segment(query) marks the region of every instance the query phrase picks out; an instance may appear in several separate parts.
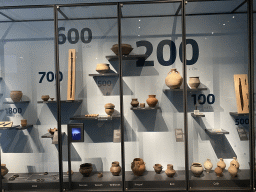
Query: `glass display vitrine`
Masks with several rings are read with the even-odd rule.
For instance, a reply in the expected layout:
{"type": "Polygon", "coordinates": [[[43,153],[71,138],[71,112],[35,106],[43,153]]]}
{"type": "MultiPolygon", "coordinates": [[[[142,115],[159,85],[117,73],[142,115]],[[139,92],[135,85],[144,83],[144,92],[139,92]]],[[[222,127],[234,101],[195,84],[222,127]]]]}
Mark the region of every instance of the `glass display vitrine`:
{"type": "Polygon", "coordinates": [[[117,58],[111,59],[109,58],[115,55],[111,49],[113,45],[118,43],[117,4],[99,5],[93,6],[66,5],[60,6],[59,14],[64,14],[69,20],[58,20],[60,70],[63,75],[63,79],[60,84],[61,99],[72,101],[82,101],[75,103],[67,103],[62,105],[62,123],[63,129],[69,135],[63,142],[64,148],[68,148],[63,159],[63,163],[64,175],[68,176],[66,172],[72,170],[70,177],[70,188],[81,190],[122,191],[121,160],[121,143],[120,120],[120,104],[119,81],[119,63],[117,58]]]}
{"type": "Polygon", "coordinates": [[[192,190],[249,190],[251,186],[250,153],[251,146],[250,141],[249,106],[249,82],[248,77],[249,73],[248,46],[248,17],[247,12],[238,13],[241,5],[247,6],[247,3],[243,1],[213,1],[197,3],[189,0],[186,7],[186,31],[187,45],[193,49],[187,48],[187,66],[188,86],[192,87],[193,78],[198,76],[200,81],[199,88],[206,88],[206,90],[195,92],[189,92],[188,99],[188,116],[189,170],[189,189],[192,190]],[[231,14],[219,14],[225,12],[231,14]]]}

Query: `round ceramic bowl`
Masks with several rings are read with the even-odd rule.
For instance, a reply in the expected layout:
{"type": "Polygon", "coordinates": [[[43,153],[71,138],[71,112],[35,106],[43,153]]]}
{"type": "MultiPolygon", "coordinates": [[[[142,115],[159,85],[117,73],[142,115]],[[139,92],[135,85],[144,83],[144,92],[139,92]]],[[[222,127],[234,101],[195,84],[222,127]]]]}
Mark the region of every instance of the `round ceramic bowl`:
{"type": "MultiPolygon", "coordinates": [[[[130,53],[133,49],[131,46],[132,45],[126,44],[121,44],[122,54],[125,55],[129,55],[130,53]]],[[[112,46],[111,50],[117,55],[118,55],[118,51],[119,53],[118,48],[118,44],[116,44],[112,46]]]]}
{"type": "Polygon", "coordinates": [[[101,74],[109,72],[110,69],[109,64],[101,63],[99,64],[97,64],[96,71],[101,74]]]}
{"type": "Polygon", "coordinates": [[[50,97],[49,95],[42,95],[41,98],[43,101],[48,101],[50,97]]]}

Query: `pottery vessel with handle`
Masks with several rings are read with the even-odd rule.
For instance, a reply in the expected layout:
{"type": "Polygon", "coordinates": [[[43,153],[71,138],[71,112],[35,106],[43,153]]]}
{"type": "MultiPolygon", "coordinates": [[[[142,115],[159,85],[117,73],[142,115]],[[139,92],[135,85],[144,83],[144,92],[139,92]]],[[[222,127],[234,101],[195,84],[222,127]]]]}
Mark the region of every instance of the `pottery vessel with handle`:
{"type": "Polygon", "coordinates": [[[176,89],[180,88],[183,79],[178,71],[174,68],[173,68],[168,74],[165,80],[165,84],[170,88],[172,89],[176,89]]]}

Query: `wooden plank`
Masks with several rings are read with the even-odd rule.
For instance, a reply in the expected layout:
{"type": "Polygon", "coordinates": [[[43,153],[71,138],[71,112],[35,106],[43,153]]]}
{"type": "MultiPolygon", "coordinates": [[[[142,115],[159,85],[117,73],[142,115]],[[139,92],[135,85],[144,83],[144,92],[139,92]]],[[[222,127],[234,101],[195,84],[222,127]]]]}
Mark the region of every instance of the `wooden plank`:
{"type": "Polygon", "coordinates": [[[67,95],[67,100],[75,100],[75,74],[76,66],[75,68],[76,58],[76,50],[74,49],[69,49],[69,53],[68,68],[68,78],[67,95]]]}
{"type": "Polygon", "coordinates": [[[236,94],[237,110],[238,114],[243,113],[249,113],[249,104],[248,83],[248,79],[247,74],[235,74],[234,76],[235,94],[236,94]]]}

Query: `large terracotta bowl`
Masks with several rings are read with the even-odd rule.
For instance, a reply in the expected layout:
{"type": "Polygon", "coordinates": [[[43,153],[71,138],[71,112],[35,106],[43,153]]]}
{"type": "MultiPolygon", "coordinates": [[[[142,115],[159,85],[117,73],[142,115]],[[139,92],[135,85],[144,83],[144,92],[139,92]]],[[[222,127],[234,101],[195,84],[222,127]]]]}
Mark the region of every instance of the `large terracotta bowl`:
{"type": "MultiPolygon", "coordinates": [[[[133,49],[131,46],[132,45],[126,44],[121,44],[122,54],[125,55],[129,55],[130,53],[133,49]]],[[[118,49],[118,44],[116,44],[112,46],[111,50],[117,55],[119,55],[118,52],[119,52],[118,49]]]]}
{"type": "Polygon", "coordinates": [[[10,96],[14,103],[15,102],[19,102],[21,99],[23,94],[22,91],[11,91],[10,94],[10,96]]]}

